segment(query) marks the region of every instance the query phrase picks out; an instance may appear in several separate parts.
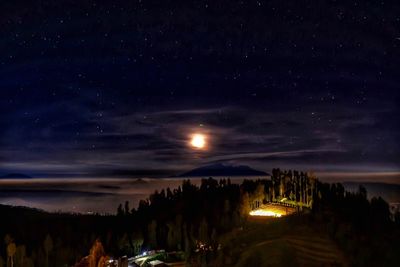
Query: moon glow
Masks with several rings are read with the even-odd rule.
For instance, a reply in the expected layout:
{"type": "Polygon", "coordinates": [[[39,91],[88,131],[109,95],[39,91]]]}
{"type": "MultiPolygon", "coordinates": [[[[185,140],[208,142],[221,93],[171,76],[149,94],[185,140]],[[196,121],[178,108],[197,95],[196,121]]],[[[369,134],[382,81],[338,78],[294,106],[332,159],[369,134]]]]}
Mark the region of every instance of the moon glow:
{"type": "Polygon", "coordinates": [[[190,141],[191,146],[197,149],[201,149],[205,148],[206,144],[206,139],[204,135],[202,134],[195,134],[192,136],[191,143],[190,141]]]}

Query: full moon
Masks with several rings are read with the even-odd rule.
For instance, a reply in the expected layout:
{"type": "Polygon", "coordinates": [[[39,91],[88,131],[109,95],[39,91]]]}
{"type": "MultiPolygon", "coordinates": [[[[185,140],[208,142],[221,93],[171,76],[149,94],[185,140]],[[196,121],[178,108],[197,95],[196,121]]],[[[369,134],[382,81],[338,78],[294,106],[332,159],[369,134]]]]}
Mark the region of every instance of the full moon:
{"type": "Polygon", "coordinates": [[[205,147],[206,143],[206,139],[204,135],[202,134],[194,134],[192,137],[191,142],[190,142],[193,147],[199,149],[203,149],[205,147]]]}

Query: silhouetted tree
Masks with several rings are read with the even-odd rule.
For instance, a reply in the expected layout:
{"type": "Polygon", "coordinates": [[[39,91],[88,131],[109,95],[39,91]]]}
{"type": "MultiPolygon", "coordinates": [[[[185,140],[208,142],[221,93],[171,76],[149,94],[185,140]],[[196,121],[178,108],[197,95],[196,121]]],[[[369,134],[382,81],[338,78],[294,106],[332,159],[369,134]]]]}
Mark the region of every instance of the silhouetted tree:
{"type": "Polygon", "coordinates": [[[117,215],[119,216],[123,216],[124,214],[124,210],[122,204],[119,204],[117,211],[117,215]]]}
{"type": "Polygon", "coordinates": [[[157,222],[156,220],[152,220],[148,226],[148,243],[150,247],[154,249],[157,248],[157,222]]]}
{"type": "Polygon", "coordinates": [[[125,201],[124,210],[124,215],[129,215],[130,213],[129,205],[129,201],[125,201]]]}
{"type": "Polygon", "coordinates": [[[17,267],[24,267],[25,260],[26,256],[26,247],[23,245],[19,245],[16,250],[15,257],[15,262],[17,267]]]}
{"type": "Polygon", "coordinates": [[[15,261],[14,259],[16,251],[16,244],[14,243],[14,239],[9,235],[7,234],[5,237],[4,241],[5,241],[7,253],[7,267],[14,267],[14,263],[15,261]]]}
{"type": "Polygon", "coordinates": [[[49,255],[50,253],[53,249],[53,241],[50,235],[48,234],[47,234],[44,241],[43,246],[44,244],[44,249],[46,256],[46,266],[48,267],[49,265],[49,255]]]}
{"type": "Polygon", "coordinates": [[[208,224],[205,218],[204,217],[201,221],[199,228],[199,240],[203,243],[208,244],[209,242],[208,224]]]}

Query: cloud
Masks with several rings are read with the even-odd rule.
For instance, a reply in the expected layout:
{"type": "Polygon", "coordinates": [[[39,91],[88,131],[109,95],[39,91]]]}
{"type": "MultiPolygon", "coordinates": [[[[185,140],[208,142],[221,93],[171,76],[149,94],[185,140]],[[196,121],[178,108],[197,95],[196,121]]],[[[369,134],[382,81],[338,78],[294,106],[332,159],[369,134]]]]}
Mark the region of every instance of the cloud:
{"type": "MultiPolygon", "coordinates": [[[[27,153],[26,147],[17,147],[11,143],[1,151],[7,160],[2,166],[3,170],[27,170],[31,172],[52,175],[68,174],[87,176],[100,174],[115,176],[138,175],[166,175],[175,174],[204,163],[220,161],[248,162],[260,166],[264,164],[302,164],[306,167],[323,164],[334,165],[350,162],[354,163],[372,160],[378,163],[383,161],[378,158],[383,156],[378,153],[376,157],[369,155],[364,159],[359,157],[359,144],[356,138],[365,138],[361,143],[366,151],[372,146],[363,141],[380,131],[373,127],[382,120],[380,113],[364,114],[356,109],[343,108],[332,114],[327,112],[322,108],[310,107],[300,113],[292,111],[282,112],[264,111],[232,106],[198,109],[170,109],[151,111],[139,111],[122,114],[111,110],[93,111],[74,102],[61,105],[51,105],[35,113],[40,114],[49,112],[57,114],[62,106],[70,108],[71,117],[63,122],[49,116],[47,120],[52,121],[52,125],[47,124],[39,126],[40,134],[32,134],[29,138],[28,148],[33,152],[27,153]],[[209,135],[209,150],[203,153],[194,151],[188,147],[188,138],[191,133],[200,131],[209,135]]],[[[14,135],[13,139],[23,141],[22,136],[14,135]]],[[[391,161],[390,157],[383,157],[389,166],[391,161]]],[[[30,129],[36,127],[31,124],[30,129]]]]}
{"type": "Polygon", "coordinates": [[[241,153],[230,155],[224,155],[208,158],[208,160],[212,162],[217,161],[239,160],[244,159],[253,159],[251,160],[258,159],[278,158],[280,159],[296,157],[301,157],[306,156],[309,154],[317,153],[316,154],[335,152],[345,152],[344,150],[334,149],[318,149],[310,150],[312,149],[308,150],[304,150],[286,151],[271,152],[259,153],[241,153]]]}

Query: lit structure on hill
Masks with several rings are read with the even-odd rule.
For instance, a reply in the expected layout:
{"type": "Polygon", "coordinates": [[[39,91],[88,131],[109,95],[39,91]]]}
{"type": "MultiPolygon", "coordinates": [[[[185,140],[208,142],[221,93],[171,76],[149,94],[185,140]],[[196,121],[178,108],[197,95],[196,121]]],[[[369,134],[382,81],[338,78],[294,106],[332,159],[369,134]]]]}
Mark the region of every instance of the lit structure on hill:
{"type": "Polygon", "coordinates": [[[244,192],[242,199],[244,206],[243,211],[251,216],[278,217],[286,216],[295,212],[301,212],[306,209],[308,210],[312,208],[313,202],[319,195],[317,179],[312,173],[308,173],[293,171],[282,171],[279,169],[273,169],[270,181],[266,180],[255,184],[248,183],[246,188],[252,188],[247,195],[244,192]]]}
{"type": "Polygon", "coordinates": [[[296,212],[296,207],[293,205],[285,203],[267,203],[269,204],[260,205],[258,208],[251,211],[249,213],[250,216],[269,217],[280,217],[292,214],[292,213],[296,212]]]}
{"type": "Polygon", "coordinates": [[[270,210],[258,209],[256,210],[250,211],[249,214],[251,216],[257,216],[274,217],[280,217],[283,215],[281,214],[270,210]]]}

